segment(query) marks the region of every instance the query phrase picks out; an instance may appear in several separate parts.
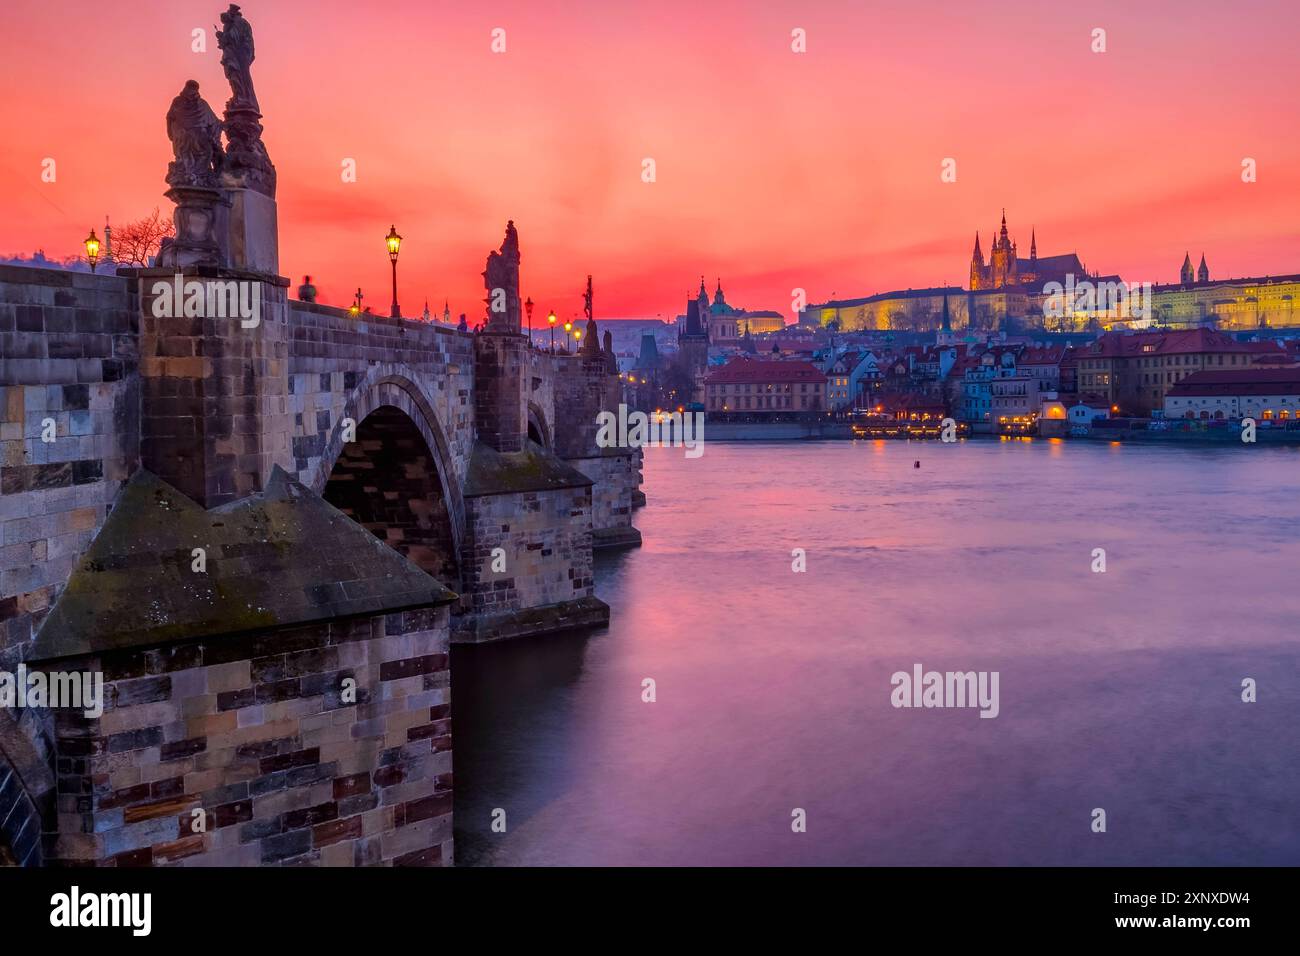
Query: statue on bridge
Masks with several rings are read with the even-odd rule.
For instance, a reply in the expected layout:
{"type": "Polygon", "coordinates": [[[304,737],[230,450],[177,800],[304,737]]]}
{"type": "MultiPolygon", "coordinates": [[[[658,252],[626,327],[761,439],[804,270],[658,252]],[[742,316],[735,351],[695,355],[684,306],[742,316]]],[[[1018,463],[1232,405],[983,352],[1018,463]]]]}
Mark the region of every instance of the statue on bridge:
{"type": "Polygon", "coordinates": [[[271,198],[275,196],[276,172],[262,140],[261,115],[251,76],[251,65],[255,57],[251,26],[241,13],[239,5],[233,4],[220,16],[224,29],[216,30],[216,38],[222,53],[221,62],[232,91],[232,96],[226,103],[224,128],[228,142],[225,184],[228,188],[247,188],[271,198]]]}
{"type": "Polygon", "coordinates": [[[593,312],[593,286],[592,277],[589,273],[584,296],[584,310],[587,320],[585,336],[582,346],[583,351],[589,354],[597,354],[600,350],[600,343],[598,337],[598,331],[593,312]]]}
{"type": "Polygon", "coordinates": [[[190,187],[215,188],[224,164],[224,153],[221,141],[222,124],[209,105],[199,93],[199,84],[194,80],[188,80],[181,92],[173,100],[166,116],[167,133],[173,147],[174,159],[169,165],[166,181],[171,187],[190,187]]]}
{"type": "Polygon", "coordinates": [[[505,238],[499,251],[494,251],[489,254],[483,275],[488,295],[486,300],[488,308],[485,331],[520,331],[521,325],[519,290],[519,264],[521,259],[517,232],[512,220],[507,223],[505,238]]]}
{"type": "Polygon", "coordinates": [[[220,200],[220,177],[226,165],[221,143],[221,123],[205,100],[199,95],[199,83],[190,79],[172,102],[166,116],[167,133],[172,145],[174,158],[169,164],[166,179],[169,189],[165,195],[177,204],[174,212],[175,236],[163,238],[157,260],[157,265],[182,268],[193,265],[219,265],[221,261],[220,247],[215,234],[218,204],[220,200]]]}
{"type": "Polygon", "coordinates": [[[251,77],[251,64],[255,57],[251,26],[241,13],[238,5],[230,4],[229,9],[220,15],[224,31],[214,28],[217,41],[222,52],[221,63],[232,90],[232,96],[226,105],[227,110],[237,107],[245,107],[260,112],[251,77]]]}

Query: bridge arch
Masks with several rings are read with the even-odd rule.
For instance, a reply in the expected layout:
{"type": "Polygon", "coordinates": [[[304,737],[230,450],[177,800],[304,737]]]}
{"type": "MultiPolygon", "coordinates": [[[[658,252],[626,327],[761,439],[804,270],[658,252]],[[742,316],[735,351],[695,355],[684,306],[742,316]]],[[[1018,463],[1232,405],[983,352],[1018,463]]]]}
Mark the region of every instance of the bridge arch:
{"type": "Polygon", "coordinates": [[[372,370],[356,388],[335,421],[313,482],[313,490],[452,589],[460,589],[460,553],[464,530],[464,502],[459,478],[444,430],[432,406],[414,380],[404,374],[372,370]],[[344,426],[350,419],[355,427],[354,441],[344,443],[344,426]]]}
{"type": "Polygon", "coordinates": [[[4,750],[0,748],[0,867],[40,865],[42,860],[41,833],[43,828],[41,817],[22,777],[9,760],[4,750]]]}
{"type": "Polygon", "coordinates": [[[527,430],[528,438],[547,450],[551,450],[553,446],[553,435],[544,411],[537,403],[530,401],[527,408],[527,430]]]}

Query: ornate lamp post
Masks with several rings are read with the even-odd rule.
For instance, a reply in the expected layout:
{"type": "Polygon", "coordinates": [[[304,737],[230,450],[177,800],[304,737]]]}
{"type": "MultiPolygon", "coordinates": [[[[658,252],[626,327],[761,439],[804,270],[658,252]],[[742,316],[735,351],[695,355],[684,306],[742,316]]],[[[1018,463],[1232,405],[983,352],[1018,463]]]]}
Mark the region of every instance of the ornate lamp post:
{"type": "Polygon", "coordinates": [[[88,236],[84,241],[88,259],[93,273],[95,272],[99,256],[100,246],[100,242],[92,228],[88,236]]]}
{"type": "Polygon", "coordinates": [[[396,268],[402,237],[396,233],[395,225],[390,228],[390,232],[386,237],[386,243],[390,260],[392,265],[392,291],[393,299],[391,309],[391,318],[400,318],[401,314],[397,296],[397,287],[396,268]]]}
{"type": "Polygon", "coordinates": [[[548,322],[550,326],[551,336],[551,352],[554,352],[555,339],[554,334],[557,321],[557,317],[554,311],[552,309],[548,316],[548,322]]]}
{"type": "Polygon", "coordinates": [[[529,344],[533,346],[532,333],[532,316],[534,304],[530,296],[524,303],[527,316],[529,344]]]}
{"type": "Polygon", "coordinates": [[[566,321],[564,324],[564,328],[566,335],[565,346],[566,344],[566,355],[569,351],[569,337],[573,327],[572,322],[566,321]]]}
{"type": "Polygon", "coordinates": [[[575,329],[573,334],[575,339],[575,352],[580,350],[580,344],[583,332],[579,329],[575,329]]]}
{"type": "Polygon", "coordinates": [[[361,288],[359,286],[355,295],[354,304],[350,307],[349,311],[352,317],[355,318],[359,316],[361,311],[361,303],[363,296],[361,288]]]}

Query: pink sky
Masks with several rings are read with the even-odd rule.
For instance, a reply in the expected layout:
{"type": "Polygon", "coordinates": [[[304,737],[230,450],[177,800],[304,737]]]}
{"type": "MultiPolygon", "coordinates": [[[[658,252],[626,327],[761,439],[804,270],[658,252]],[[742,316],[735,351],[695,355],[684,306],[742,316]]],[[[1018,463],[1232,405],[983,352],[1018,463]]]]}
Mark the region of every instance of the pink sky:
{"type": "MultiPolygon", "coordinates": [[[[1076,250],[1089,267],[1134,281],[1173,281],[1185,251],[1205,253],[1214,276],[1300,273],[1300,141],[1295,126],[1300,10],[1293,2],[904,3],[820,2],[496,3],[492,7],[425,0],[376,3],[251,0],[242,6],[258,42],[253,74],[279,183],[281,270],[297,284],[309,271],[324,301],[344,305],[359,284],[376,311],[387,312],[390,274],[382,239],[393,222],[405,238],[399,269],[400,299],[407,315],[430,306],[482,316],[482,263],[512,217],[521,233],[523,294],[564,316],[579,312],[586,274],[595,274],[597,317],[674,316],[701,273],[722,280],[732,304],[790,312],[791,289],[803,287],[811,300],[966,281],[974,231],[987,243],[1003,206],[1024,256],[1035,226],[1042,256],[1076,250]],[[1241,183],[1242,157],[1257,159],[1259,182],[1241,183]],[[1092,28],[1106,28],[1108,53],[1090,52],[1092,28]],[[490,52],[492,28],[506,28],[507,53],[490,52]],[[958,182],[940,182],[940,162],[956,158],[958,182]],[[806,30],[808,53],[791,53],[791,29],[806,30]],[[357,160],[358,182],[341,182],[342,159],[357,160]],[[640,180],[644,157],[657,161],[657,182],[640,180]]],[[[163,118],[172,97],[193,77],[219,114],[228,92],[211,29],[224,5],[217,0],[128,3],[6,0],[4,56],[0,57],[0,254],[74,255],[89,228],[169,209],[163,179],[170,154],[163,118]],[[191,53],[191,29],[209,28],[207,53],[191,53]],[[57,160],[57,182],[40,181],[45,156],[57,160]]]]}

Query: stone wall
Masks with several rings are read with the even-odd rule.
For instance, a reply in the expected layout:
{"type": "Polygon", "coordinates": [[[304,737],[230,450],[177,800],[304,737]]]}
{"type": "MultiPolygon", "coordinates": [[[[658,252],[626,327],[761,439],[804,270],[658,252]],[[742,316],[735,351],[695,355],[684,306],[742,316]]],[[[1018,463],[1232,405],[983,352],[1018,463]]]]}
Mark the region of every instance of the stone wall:
{"type": "Polygon", "coordinates": [[[60,670],[104,670],[107,706],[98,720],[74,711],[58,711],[58,833],[48,836],[47,862],[69,865],[446,865],[452,863],[452,782],[447,607],[441,607],[144,649],[125,650],[57,664],[60,670]],[[356,705],[344,697],[348,677],[356,681],[356,705]]]}
{"type": "Polygon", "coordinates": [[[632,524],[633,497],[640,485],[640,460],[636,450],[610,449],[611,453],[581,458],[571,458],[566,461],[592,480],[592,512],[593,546],[597,548],[637,546],[641,543],[640,533],[632,524]]]}
{"type": "MultiPolygon", "coordinates": [[[[138,321],[130,282],[120,277],[0,265],[0,670],[12,671],[28,656],[36,633],[79,558],[104,521],[121,484],[137,466],[139,426],[138,321]],[[54,441],[43,441],[47,420],[54,421],[54,441]]],[[[46,711],[2,710],[0,716],[0,836],[22,863],[39,863],[40,847],[30,848],[30,819],[53,800],[53,729],[46,711]]]]}
{"type": "Polygon", "coordinates": [[[611,375],[606,356],[581,353],[573,358],[562,360],[552,383],[557,438],[555,448],[558,455],[593,481],[592,498],[593,543],[597,548],[640,545],[640,534],[631,524],[633,498],[640,486],[639,449],[599,448],[596,442],[601,411],[617,414],[623,390],[617,376],[611,375]]]}
{"type": "MultiPolygon", "coordinates": [[[[236,315],[192,317],[169,314],[155,316],[155,290],[169,296],[174,312],[180,312],[180,296],[173,296],[175,269],[136,269],[140,298],[141,464],[199,503],[211,508],[260,491],[274,464],[290,470],[291,429],[287,406],[288,316],[285,279],[227,270],[188,270],[181,281],[246,288],[241,301],[253,292],[258,300],[257,325],[246,326],[236,315]]],[[[205,302],[203,312],[216,312],[217,302],[205,302]]],[[[222,302],[222,311],[237,311],[222,302]]]]}
{"type": "Polygon", "coordinates": [[[607,623],[610,609],[595,597],[591,545],[591,488],[584,486],[552,490],[476,496],[469,500],[462,596],[468,615],[458,622],[456,640],[477,641],[519,636],[571,626],[607,623]],[[505,553],[505,571],[492,571],[493,551],[499,548],[505,553]]]}
{"type": "Polygon", "coordinates": [[[120,485],[138,464],[138,319],[127,280],[117,277],[0,265],[0,668],[11,669],[24,655],[40,623],[85,548],[103,522],[120,485]],[[46,419],[55,422],[55,441],[41,440],[46,419]]]}

